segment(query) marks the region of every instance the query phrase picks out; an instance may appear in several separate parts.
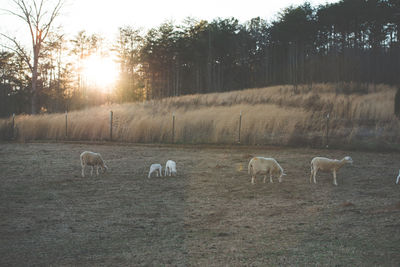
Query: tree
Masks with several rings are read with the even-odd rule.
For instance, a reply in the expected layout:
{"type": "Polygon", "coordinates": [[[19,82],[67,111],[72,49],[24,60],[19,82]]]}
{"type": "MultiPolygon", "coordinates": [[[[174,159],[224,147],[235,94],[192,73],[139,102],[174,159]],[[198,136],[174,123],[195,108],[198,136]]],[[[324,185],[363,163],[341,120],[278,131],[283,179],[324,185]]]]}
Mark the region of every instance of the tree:
{"type": "Polygon", "coordinates": [[[139,53],[142,43],[142,38],[139,34],[139,30],[136,30],[130,27],[119,28],[119,35],[113,50],[117,52],[118,62],[120,65],[120,72],[119,79],[116,86],[116,91],[115,93],[117,101],[121,102],[124,101],[136,101],[146,99],[143,82],[142,76],[141,78],[139,53]]]}
{"type": "Polygon", "coordinates": [[[98,50],[102,38],[95,34],[89,35],[84,31],[80,31],[71,42],[73,46],[71,52],[76,58],[75,66],[75,70],[77,77],[77,90],[81,91],[82,95],[86,95],[87,84],[86,84],[82,75],[83,68],[82,64],[84,60],[88,58],[98,50]]]}
{"type": "Polygon", "coordinates": [[[50,31],[52,25],[55,19],[59,14],[63,2],[62,0],[58,0],[55,5],[51,7],[48,1],[42,0],[38,1],[34,0],[29,1],[25,0],[12,0],[16,7],[17,11],[6,10],[11,14],[21,19],[28,25],[32,43],[32,53],[33,59],[25,52],[23,48],[15,39],[3,34],[2,35],[14,43],[15,47],[13,50],[23,57],[28,65],[31,72],[31,113],[36,114],[38,110],[37,101],[38,103],[38,80],[39,74],[38,72],[39,60],[41,56],[42,48],[44,42],[50,31]]]}
{"type": "Polygon", "coordinates": [[[48,38],[43,47],[41,64],[38,66],[41,74],[41,83],[43,86],[40,99],[41,106],[45,107],[48,112],[59,112],[68,109],[67,105],[68,91],[72,90],[71,86],[71,82],[68,78],[71,72],[68,68],[69,63],[67,57],[68,52],[64,35],[59,33],[51,33],[48,38]]]}
{"type": "Polygon", "coordinates": [[[9,52],[0,52],[0,117],[10,116],[13,113],[17,113],[27,112],[27,108],[29,108],[29,89],[30,79],[27,74],[27,67],[25,62],[18,54],[9,52]]]}

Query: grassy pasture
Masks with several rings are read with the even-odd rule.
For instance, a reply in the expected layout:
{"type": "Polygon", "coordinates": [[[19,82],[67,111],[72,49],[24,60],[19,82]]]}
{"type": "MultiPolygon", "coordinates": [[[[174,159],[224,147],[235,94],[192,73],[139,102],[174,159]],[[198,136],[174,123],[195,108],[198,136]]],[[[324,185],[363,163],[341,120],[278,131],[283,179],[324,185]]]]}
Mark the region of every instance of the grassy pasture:
{"type": "Polygon", "coordinates": [[[231,147],[193,146],[111,145],[48,143],[0,143],[0,217],[0,266],[40,265],[71,266],[136,266],[140,265],[155,266],[268,266],[285,265],[396,266],[400,260],[400,214],[399,185],[394,185],[400,159],[398,153],[379,153],[272,147],[231,147]],[[282,183],[262,183],[262,176],[252,186],[247,171],[248,158],[255,155],[275,157],[287,173],[282,183]],[[331,174],[318,173],[317,184],[309,184],[309,161],[316,155],[340,158],[350,154],[354,161],[353,166],[344,166],[338,173],[338,187],[333,186],[331,174]],[[80,178],[79,154],[85,150],[101,152],[110,170],[107,174],[97,177],[80,178]],[[150,163],[165,163],[169,158],[177,161],[178,177],[146,178],[150,163]]]}

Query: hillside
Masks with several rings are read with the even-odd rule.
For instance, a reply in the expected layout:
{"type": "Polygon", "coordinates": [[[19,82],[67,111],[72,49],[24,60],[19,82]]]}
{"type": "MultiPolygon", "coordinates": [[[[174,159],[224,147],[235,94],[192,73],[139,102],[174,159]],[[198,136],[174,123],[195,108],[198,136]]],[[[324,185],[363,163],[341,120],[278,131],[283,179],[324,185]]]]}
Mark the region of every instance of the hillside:
{"type": "MultiPolygon", "coordinates": [[[[287,85],[220,93],[174,97],[138,103],[107,105],[68,113],[68,121],[67,138],[65,134],[65,114],[45,114],[33,116],[25,115],[17,116],[15,121],[16,129],[15,133],[17,140],[23,141],[32,140],[108,140],[110,136],[110,111],[113,111],[112,141],[150,143],[168,143],[173,141],[177,143],[196,143],[230,144],[239,142],[239,122],[241,113],[240,144],[259,145],[272,144],[302,146],[325,146],[328,141],[330,146],[390,146],[400,143],[400,123],[394,114],[394,99],[396,88],[383,85],[319,84],[299,86],[295,91],[292,86],[287,85]],[[173,114],[175,114],[174,133],[172,129],[173,122],[173,114]],[[328,140],[326,134],[328,125],[328,140]]],[[[10,120],[1,120],[0,127],[3,138],[10,134],[10,120]]]]}

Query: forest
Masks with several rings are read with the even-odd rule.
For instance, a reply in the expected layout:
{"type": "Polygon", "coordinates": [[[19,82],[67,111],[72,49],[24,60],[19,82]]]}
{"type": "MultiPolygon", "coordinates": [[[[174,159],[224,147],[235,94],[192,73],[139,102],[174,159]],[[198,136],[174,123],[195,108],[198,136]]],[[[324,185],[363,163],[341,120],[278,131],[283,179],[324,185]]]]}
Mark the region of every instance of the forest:
{"type": "Polygon", "coordinates": [[[336,3],[314,6],[306,2],[299,6],[290,6],[281,11],[273,22],[257,17],[241,24],[236,18],[216,18],[211,21],[189,18],[179,24],[169,21],[146,31],[130,26],[119,27],[118,36],[111,41],[100,35],[81,31],[69,38],[61,29],[52,29],[43,43],[37,61],[37,78],[35,75],[35,100],[37,105],[32,109],[32,68],[26,59],[28,53],[19,53],[5,45],[0,48],[0,116],[7,117],[14,114],[70,111],[111,102],[116,103],[140,101],[183,95],[230,91],[284,84],[292,85],[295,94],[298,86],[325,82],[400,85],[400,0],[343,0],[336,3]],[[113,55],[119,67],[118,77],[113,85],[105,91],[96,90],[96,85],[88,83],[82,71],[84,60],[95,54],[100,55],[113,55]]]}

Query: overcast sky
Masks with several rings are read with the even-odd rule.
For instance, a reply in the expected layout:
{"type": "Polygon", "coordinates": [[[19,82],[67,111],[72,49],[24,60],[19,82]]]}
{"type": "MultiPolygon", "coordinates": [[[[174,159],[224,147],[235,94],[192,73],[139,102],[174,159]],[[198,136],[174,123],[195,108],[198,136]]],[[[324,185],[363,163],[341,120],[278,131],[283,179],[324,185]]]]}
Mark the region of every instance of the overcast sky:
{"type": "MultiPolygon", "coordinates": [[[[228,0],[202,0],[198,1],[180,0],[66,0],[61,14],[57,19],[53,25],[63,25],[63,31],[69,35],[72,36],[81,30],[85,30],[89,33],[97,33],[110,40],[115,38],[118,28],[122,26],[131,26],[135,28],[140,28],[147,29],[155,27],[168,20],[171,20],[178,24],[185,18],[189,16],[193,18],[211,20],[218,17],[224,18],[231,17],[235,17],[242,23],[250,19],[258,16],[269,21],[273,21],[281,10],[291,5],[297,6],[302,4],[306,1],[300,0],[281,0],[277,1],[265,0],[248,0],[244,1],[228,0]]],[[[0,14],[0,32],[15,36],[28,34],[26,26],[23,22],[1,11],[0,14]]],[[[17,11],[11,0],[0,0],[0,8],[17,11]]],[[[327,3],[338,2],[338,0],[309,0],[308,2],[313,6],[327,3]]],[[[44,0],[52,2],[56,0],[44,0]]],[[[33,0],[25,0],[29,2],[33,0]]]]}

